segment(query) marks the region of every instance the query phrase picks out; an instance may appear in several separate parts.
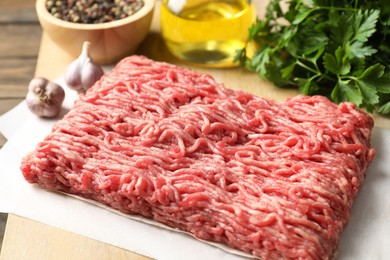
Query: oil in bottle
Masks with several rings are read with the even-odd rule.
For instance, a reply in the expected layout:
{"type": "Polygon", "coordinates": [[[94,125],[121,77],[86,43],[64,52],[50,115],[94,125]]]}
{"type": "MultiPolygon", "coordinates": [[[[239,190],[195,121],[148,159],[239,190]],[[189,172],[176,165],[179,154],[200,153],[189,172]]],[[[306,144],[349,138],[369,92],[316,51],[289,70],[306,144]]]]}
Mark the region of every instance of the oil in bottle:
{"type": "Polygon", "coordinates": [[[254,23],[256,16],[255,9],[249,0],[162,0],[161,13],[161,25],[162,35],[169,50],[175,56],[191,63],[211,67],[229,67],[238,65],[233,62],[237,50],[245,47],[248,35],[248,29],[254,23]]]}

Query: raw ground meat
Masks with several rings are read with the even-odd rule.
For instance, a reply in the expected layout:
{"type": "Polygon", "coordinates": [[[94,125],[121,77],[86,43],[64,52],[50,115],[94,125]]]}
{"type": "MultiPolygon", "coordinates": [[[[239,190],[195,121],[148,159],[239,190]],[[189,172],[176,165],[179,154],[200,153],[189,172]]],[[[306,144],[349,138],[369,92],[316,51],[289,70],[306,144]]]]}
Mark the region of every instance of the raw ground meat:
{"type": "Polygon", "coordinates": [[[52,133],[39,143],[34,151],[23,159],[21,166],[25,179],[46,189],[70,193],[106,204],[127,214],[139,214],[178,229],[186,231],[198,238],[219,242],[265,259],[330,259],[337,248],[343,227],[349,220],[352,203],[365,177],[365,170],[376,152],[369,147],[373,119],[350,103],[334,104],[320,96],[309,97],[300,95],[280,103],[226,88],[209,76],[165,63],[153,61],[141,56],[132,56],[123,60],[78,100],[68,114],[54,125],[52,133]]]}

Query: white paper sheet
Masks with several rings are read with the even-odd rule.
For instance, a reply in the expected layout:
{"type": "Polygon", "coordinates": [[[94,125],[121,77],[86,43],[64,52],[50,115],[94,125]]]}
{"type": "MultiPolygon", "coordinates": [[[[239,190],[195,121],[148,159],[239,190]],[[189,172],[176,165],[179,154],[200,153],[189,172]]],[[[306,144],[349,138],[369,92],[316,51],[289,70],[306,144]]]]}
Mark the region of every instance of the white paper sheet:
{"type": "Polygon", "coordinates": [[[20,102],[20,103],[5,114],[1,116],[0,117],[0,131],[6,139],[10,139],[14,133],[16,133],[21,126],[25,123],[21,119],[25,118],[27,113],[28,113],[28,109],[26,104],[25,101],[20,102]]]}
{"type": "MultiPolygon", "coordinates": [[[[23,178],[19,168],[21,158],[28,152],[33,150],[35,146],[50,130],[55,120],[45,120],[37,118],[26,110],[22,113],[19,106],[18,111],[11,111],[18,115],[19,124],[7,124],[6,118],[15,120],[15,117],[7,116],[0,119],[0,131],[7,134],[10,138],[6,145],[0,151],[0,212],[9,212],[35,220],[88,237],[148,256],[159,259],[242,259],[242,258],[196,240],[190,236],[131,220],[102,208],[68,196],[45,191],[33,185],[28,184],[23,178]]],[[[389,259],[390,251],[390,135],[390,130],[375,129],[373,133],[372,144],[377,150],[377,156],[367,172],[367,177],[360,193],[355,201],[350,222],[343,233],[337,259],[344,260],[389,259]]],[[[70,94],[65,102],[65,110],[71,106],[75,96],[70,94]]]]}

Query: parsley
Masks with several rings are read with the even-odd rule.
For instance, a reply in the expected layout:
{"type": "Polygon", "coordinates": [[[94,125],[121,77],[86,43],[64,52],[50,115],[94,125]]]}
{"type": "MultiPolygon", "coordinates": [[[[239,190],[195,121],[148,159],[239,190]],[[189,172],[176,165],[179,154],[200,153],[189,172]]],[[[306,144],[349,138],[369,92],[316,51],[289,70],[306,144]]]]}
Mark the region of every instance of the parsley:
{"type": "Polygon", "coordinates": [[[271,0],[267,7],[265,19],[256,21],[249,30],[249,43],[247,47],[238,51],[236,59],[241,65],[257,73],[263,78],[272,81],[277,87],[297,87],[300,93],[308,95],[324,95],[336,103],[347,101],[352,102],[370,112],[377,112],[384,115],[390,115],[390,6],[386,0],[289,0],[287,8],[283,9],[281,5],[282,0],[271,0]]]}

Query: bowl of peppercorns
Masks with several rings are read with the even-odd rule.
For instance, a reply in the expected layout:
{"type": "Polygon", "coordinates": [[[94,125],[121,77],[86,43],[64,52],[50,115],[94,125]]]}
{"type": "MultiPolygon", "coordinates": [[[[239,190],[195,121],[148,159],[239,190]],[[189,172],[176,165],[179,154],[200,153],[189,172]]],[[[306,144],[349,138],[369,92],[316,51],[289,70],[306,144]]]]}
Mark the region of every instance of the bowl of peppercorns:
{"type": "Polygon", "coordinates": [[[52,40],[56,44],[69,54],[76,57],[80,54],[83,43],[87,41],[91,43],[90,54],[91,58],[97,63],[104,65],[114,63],[126,56],[133,54],[149,32],[153,15],[155,4],[155,0],[36,0],[36,10],[39,21],[44,31],[52,40]]]}

